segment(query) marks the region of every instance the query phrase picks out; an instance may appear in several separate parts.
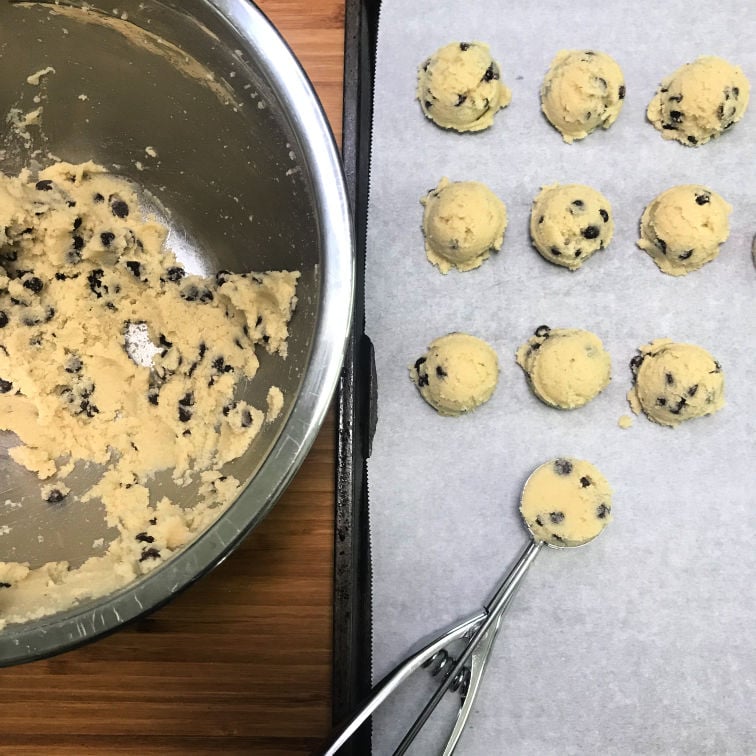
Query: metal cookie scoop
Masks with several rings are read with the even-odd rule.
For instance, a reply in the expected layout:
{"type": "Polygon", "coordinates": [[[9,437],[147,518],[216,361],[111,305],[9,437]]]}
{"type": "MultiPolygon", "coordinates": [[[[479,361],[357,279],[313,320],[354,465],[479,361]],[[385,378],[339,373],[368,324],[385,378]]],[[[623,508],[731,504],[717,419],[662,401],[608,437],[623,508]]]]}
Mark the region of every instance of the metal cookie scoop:
{"type": "Polygon", "coordinates": [[[394,756],[404,754],[449,689],[460,694],[461,701],[456,720],[442,755],[451,756],[465,727],[504,613],[527,571],[544,545],[554,548],[572,548],[584,545],[598,536],[611,519],[611,490],[600,472],[588,462],[571,459],[557,459],[539,466],[527,479],[521,496],[520,509],[530,539],[484,609],[437,636],[391,671],[374,689],[372,695],[358,711],[338,728],[323,756],[333,756],[392,693],[418,668],[427,667],[433,675],[443,675],[443,679],[394,752],[394,756]],[[447,649],[454,644],[463,644],[456,658],[447,649]]]}

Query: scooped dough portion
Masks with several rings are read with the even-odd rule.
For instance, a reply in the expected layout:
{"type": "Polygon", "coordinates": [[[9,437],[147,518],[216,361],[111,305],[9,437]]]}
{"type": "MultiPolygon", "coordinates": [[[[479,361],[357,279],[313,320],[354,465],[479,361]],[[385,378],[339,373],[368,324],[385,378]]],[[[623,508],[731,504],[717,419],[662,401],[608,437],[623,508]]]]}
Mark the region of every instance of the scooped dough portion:
{"type": "Polygon", "coordinates": [[[545,259],[555,264],[575,270],[597,251],[602,250],[610,243],[614,229],[611,203],[597,190],[578,184],[554,185],[544,186],[533,202],[530,221],[531,238],[536,249],[545,259]]]}
{"type": "Polygon", "coordinates": [[[750,84],[741,68],[715,56],[701,56],[691,63],[686,63],[663,80],[647,109],[647,117],[664,139],[673,139],[687,146],[699,146],[720,135],[743,117],[749,101],[750,84]]]}
{"type": "Polygon", "coordinates": [[[729,236],[729,218],[732,208],[720,195],[701,185],[682,185],[668,189],[656,197],[646,208],[641,219],[641,236],[637,245],[647,252],[663,272],[675,276],[680,276],[699,269],[719,255],[720,246],[729,236]]]}
{"type": "Polygon", "coordinates": [[[675,426],[684,420],[712,414],[724,406],[724,376],[721,366],[708,351],[697,345],[673,342],[669,339],[658,339],[639,348],[639,354],[630,362],[635,383],[628,394],[628,400],[633,411],[638,414],[642,411],[653,421],[666,426],[675,426]]]}
{"type": "Polygon", "coordinates": [[[584,138],[599,127],[606,129],[616,120],[622,107],[626,89],[622,71],[617,63],[606,53],[588,50],[562,50],[554,58],[541,86],[541,108],[549,122],[561,133],[565,142],[570,143],[584,138]]]}
{"type": "Polygon", "coordinates": [[[511,102],[511,91],[501,82],[499,65],[493,60],[488,45],[481,42],[454,42],[440,48],[429,58],[422,63],[418,70],[417,98],[425,115],[441,127],[462,132],[480,131],[491,126],[497,111],[511,102]]]}
{"type": "Polygon", "coordinates": [[[442,178],[437,186],[419,201],[424,205],[423,228],[427,259],[439,268],[442,273],[447,273],[453,266],[463,272],[479,267],[489,256],[491,251],[496,251],[501,248],[507,223],[507,212],[504,203],[484,184],[472,181],[462,182],[451,182],[446,178],[442,178]]]}
{"type": "Polygon", "coordinates": [[[516,356],[517,362],[525,371],[534,394],[546,404],[561,409],[573,409],[583,406],[600,393],[609,383],[611,376],[611,360],[598,336],[588,331],[575,329],[551,329],[547,326],[540,326],[532,337],[518,349],[516,356]]]}
{"type": "Polygon", "coordinates": [[[520,509],[523,518],[536,539],[554,546],[579,546],[597,537],[611,520],[612,492],[610,485],[597,468],[587,461],[569,458],[560,458],[541,465],[532,473],[523,490],[520,509]]]}
{"type": "Polygon", "coordinates": [[[427,353],[418,359],[410,368],[410,376],[425,400],[442,415],[456,416],[469,412],[489,400],[497,384],[499,371],[497,355],[490,345],[482,339],[463,333],[451,333],[435,340],[429,345],[427,353]]]}
{"type": "Polygon", "coordinates": [[[239,492],[240,482],[220,471],[224,464],[243,455],[261,428],[279,412],[280,391],[271,386],[267,409],[252,406],[236,395],[239,384],[256,377],[259,348],[285,357],[289,322],[296,303],[297,272],[233,273],[222,271],[212,278],[189,274],[164,245],[168,229],[143,213],[135,187],[93,163],[78,165],[58,162],[33,177],[28,170],[13,178],[0,174],[0,430],[14,432],[19,442],[9,449],[9,457],[41,478],[40,496],[54,506],[86,506],[92,498],[103,501],[107,524],[119,533],[104,553],[71,570],[67,562],[31,567],[23,562],[0,565],[0,625],[56,612],[85,597],[104,595],[156,567],[215,519],[239,492]],[[153,474],[168,470],[177,486],[193,485],[188,506],[154,494],[149,485],[153,474]],[[91,469],[89,490],[76,492],[62,481],[78,463],[91,469]],[[137,332],[145,342],[137,349],[137,332]]]}

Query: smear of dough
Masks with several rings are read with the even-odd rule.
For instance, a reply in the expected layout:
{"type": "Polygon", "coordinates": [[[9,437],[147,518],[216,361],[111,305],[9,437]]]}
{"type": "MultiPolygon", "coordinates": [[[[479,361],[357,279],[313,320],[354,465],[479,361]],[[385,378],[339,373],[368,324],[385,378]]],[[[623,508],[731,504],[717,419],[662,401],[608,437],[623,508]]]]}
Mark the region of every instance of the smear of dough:
{"type": "Polygon", "coordinates": [[[270,387],[266,407],[258,408],[237,397],[239,383],[253,379],[258,369],[257,348],[286,357],[289,321],[296,304],[297,271],[235,274],[221,271],[213,278],[188,275],[164,244],[167,228],[141,213],[135,188],[91,162],[79,165],[56,163],[33,177],[27,169],[17,177],[0,176],[0,429],[15,433],[20,443],[9,451],[10,457],[45,480],[39,494],[52,506],[84,506],[95,498],[104,502],[107,524],[120,534],[106,551],[73,570],[65,561],[32,569],[25,563],[0,563],[0,626],[56,612],[83,598],[102,595],[153,569],[213,521],[238,494],[240,482],[222,472],[223,465],[243,455],[263,425],[280,414],[284,400],[279,388],[270,387]],[[155,473],[169,469],[177,486],[193,483],[199,487],[195,505],[184,509],[166,497],[156,501],[148,485],[155,473]],[[63,481],[78,462],[103,465],[98,481],[78,499],[63,481]],[[138,361],[131,341],[141,332],[144,343],[138,361]]]}

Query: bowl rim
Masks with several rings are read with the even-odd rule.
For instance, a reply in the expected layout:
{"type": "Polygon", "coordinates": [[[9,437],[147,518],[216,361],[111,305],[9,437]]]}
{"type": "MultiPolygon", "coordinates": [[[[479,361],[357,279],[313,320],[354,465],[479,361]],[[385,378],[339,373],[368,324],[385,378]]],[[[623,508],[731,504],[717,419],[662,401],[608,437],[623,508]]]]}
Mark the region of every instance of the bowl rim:
{"type": "Polygon", "coordinates": [[[255,56],[255,62],[276,93],[287,106],[287,123],[299,142],[302,163],[308,168],[323,253],[319,262],[320,296],[317,321],[311,347],[309,367],[286,422],[264,461],[238,498],[214,523],[167,562],[132,585],[128,585],[103,598],[96,607],[76,607],[31,622],[8,625],[0,634],[0,667],[38,660],[70,650],[115,631],[132,621],[163,606],[178,593],[220,564],[266,516],[303,463],[319,432],[339,380],[353,315],[355,266],[354,235],[344,173],[334,136],[312,83],[288,44],[259,7],[249,0],[201,0],[214,8],[255,56]]]}

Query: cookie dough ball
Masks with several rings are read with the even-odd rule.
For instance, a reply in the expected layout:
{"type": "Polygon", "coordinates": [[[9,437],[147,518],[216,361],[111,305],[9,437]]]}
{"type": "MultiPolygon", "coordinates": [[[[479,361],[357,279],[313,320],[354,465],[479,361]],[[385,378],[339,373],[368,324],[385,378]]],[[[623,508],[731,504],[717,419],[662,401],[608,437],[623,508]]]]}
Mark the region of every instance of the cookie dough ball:
{"type": "Polygon", "coordinates": [[[635,383],[628,394],[628,400],[634,412],[638,415],[642,410],[649,419],[666,426],[675,426],[684,420],[711,414],[724,407],[724,376],[720,364],[704,349],[696,345],[674,342],[668,339],[658,339],[639,348],[639,353],[630,363],[635,383]]]}
{"type": "Polygon", "coordinates": [[[594,465],[586,461],[568,458],[560,458],[542,465],[533,472],[526,483],[522,494],[520,510],[523,518],[535,539],[554,546],[578,546],[586,543],[597,537],[611,520],[611,504],[612,490],[605,478],[594,465]]]}
{"type": "Polygon", "coordinates": [[[728,218],[732,208],[720,195],[703,186],[697,185],[683,185],[670,188],[655,198],[646,208],[641,219],[641,235],[638,246],[647,252],[662,271],[670,275],[680,276],[700,268],[718,255],[720,246],[729,236],[729,223],[728,218]]]}
{"type": "Polygon", "coordinates": [[[480,42],[454,42],[440,48],[418,68],[417,96],[424,114],[441,127],[462,132],[483,130],[491,126],[496,112],[508,105],[511,99],[511,91],[501,82],[499,65],[492,59],[488,45],[480,42]]]}
{"type": "Polygon", "coordinates": [[[545,259],[558,265],[574,270],[578,268],[594,253],[605,248],[611,240],[614,228],[611,204],[603,195],[594,189],[578,184],[558,185],[545,186],[534,200],[531,213],[530,226],[531,235],[534,246],[545,259]]]}
{"type": "Polygon", "coordinates": [[[551,329],[547,326],[540,326],[532,337],[518,349],[516,356],[517,362],[526,372],[531,388],[537,397],[550,406],[562,409],[573,409],[585,405],[607,386],[611,377],[611,360],[600,339],[589,331],[574,329],[551,329]]]}
{"type": "Polygon", "coordinates": [[[674,139],[687,146],[699,146],[720,135],[742,118],[749,101],[750,85],[742,70],[719,57],[704,56],[680,67],[664,80],[647,108],[647,116],[649,120],[665,139],[674,139]]]}
{"type": "Polygon", "coordinates": [[[418,359],[410,368],[410,375],[425,400],[442,415],[455,416],[471,411],[487,401],[492,395],[497,383],[499,370],[497,355],[490,345],[481,339],[464,333],[452,333],[435,340],[431,343],[426,354],[418,359]]]}
{"type": "Polygon", "coordinates": [[[618,64],[607,54],[595,51],[563,50],[554,58],[542,84],[541,91],[541,108],[547,119],[562,135],[565,142],[571,143],[575,140],[583,139],[599,127],[606,129],[616,120],[622,107],[625,94],[624,76],[618,64]]]}
{"type": "Polygon", "coordinates": [[[453,267],[464,272],[478,267],[489,257],[491,250],[498,251],[502,247],[504,233],[507,223],[506,205],[487,187],[480,182],[451,182],[446,178],[442,178],[437,187],[420,200],[424,207],[423,228],[426,252],[429,261],[438,267],[442,273],[446,273],[453,267]]]}

